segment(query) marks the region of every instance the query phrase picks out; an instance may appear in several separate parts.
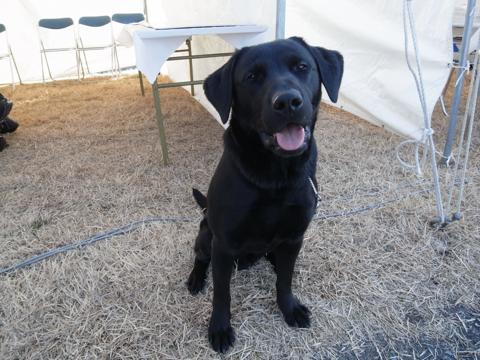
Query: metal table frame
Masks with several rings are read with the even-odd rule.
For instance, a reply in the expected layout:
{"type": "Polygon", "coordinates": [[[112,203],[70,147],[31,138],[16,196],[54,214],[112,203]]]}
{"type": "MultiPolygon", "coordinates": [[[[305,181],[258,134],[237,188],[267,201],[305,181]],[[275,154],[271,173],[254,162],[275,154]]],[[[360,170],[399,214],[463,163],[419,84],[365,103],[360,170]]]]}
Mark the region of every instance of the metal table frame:
{"type": "Polygon", "coordinates": [[[160,89],[176,87],[190,86],[190,91],[193,97],[195,94],[195,87],[193,86],[203,84],[204,80],[194,80],[193,67],[193,59],[200,59],[231,56],[233,52],[214,53],[194,55],[192,54],[191,45],[192,38],[186,39],[187,49],[176,50],[175,52],[188,52],[188,55],[176,56],[170,57],[166,60],[169,61],[188,60],[189,64],[189,72],[190,80],[181,82],[163,83],[159,84],[156,79],[152,85],[152,89],[156,114],[156,119],[159,130],[160,139],[162,151],[163,162],[166,166],[169,163],[168,150],[166,139],[164,123],[164,117],[161,108],[161,104],[159,92],[160,89]]]}

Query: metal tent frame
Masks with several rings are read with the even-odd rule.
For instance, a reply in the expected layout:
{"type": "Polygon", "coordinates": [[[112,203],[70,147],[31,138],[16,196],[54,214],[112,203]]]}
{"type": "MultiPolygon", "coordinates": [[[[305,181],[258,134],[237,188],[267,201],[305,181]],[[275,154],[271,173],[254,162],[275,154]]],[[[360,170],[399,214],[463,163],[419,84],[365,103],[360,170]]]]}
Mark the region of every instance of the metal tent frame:
{"type": "Polygon", "coordinates": [[[468,71],[470,65],[468,60],[473,24],[477,2],[476,0],[468,0],[465,17],[464,28],[460,53],[460,58],[458,66],[455,66],[457,69],[456,75],[455,90],[449,117],[450,117],[446,141],[441,162],[443,164],[448,165],[452,155],[452,150],[456,135],[458,111],[461,101],[464,84],[465,72],[468,71]]]}

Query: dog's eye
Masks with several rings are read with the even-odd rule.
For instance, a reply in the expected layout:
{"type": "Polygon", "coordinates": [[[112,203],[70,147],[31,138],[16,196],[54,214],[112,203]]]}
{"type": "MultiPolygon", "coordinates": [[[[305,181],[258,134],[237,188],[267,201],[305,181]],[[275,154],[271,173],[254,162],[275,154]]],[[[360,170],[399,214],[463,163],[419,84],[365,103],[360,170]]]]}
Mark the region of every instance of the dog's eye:
{"type": "Polygon", "coordinates": [[[253,72],[251,72],[247,74],[246,79],[252,81],[257,79],[257,74],[253,72]]]}
{"type": "Polygon", "coordinates": [[[299,63],[294,66],[294,70],[297,71],[302,72],[308,70],[308,65],[304,63],[299,63]]]}

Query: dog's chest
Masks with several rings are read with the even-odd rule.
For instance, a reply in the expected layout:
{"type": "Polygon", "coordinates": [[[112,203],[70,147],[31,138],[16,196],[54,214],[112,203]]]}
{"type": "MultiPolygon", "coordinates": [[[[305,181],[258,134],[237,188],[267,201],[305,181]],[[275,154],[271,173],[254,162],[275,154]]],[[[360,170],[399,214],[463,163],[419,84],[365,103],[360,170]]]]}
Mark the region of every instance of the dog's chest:
{"type": "Polygon", "coordinates": [[[290,240],[297,239],[304,234],[314,214],[315,199],[306,187],[305,189],[299,191],[270,193],[263,193],[252,201],[239,202],[238,207],[231,209],[231,213],[226,216],[232,216],[231,221],[226,221],[226,240],[234,251],[240,253],[264,253],[273,250],[279,243],[290,240]]]}

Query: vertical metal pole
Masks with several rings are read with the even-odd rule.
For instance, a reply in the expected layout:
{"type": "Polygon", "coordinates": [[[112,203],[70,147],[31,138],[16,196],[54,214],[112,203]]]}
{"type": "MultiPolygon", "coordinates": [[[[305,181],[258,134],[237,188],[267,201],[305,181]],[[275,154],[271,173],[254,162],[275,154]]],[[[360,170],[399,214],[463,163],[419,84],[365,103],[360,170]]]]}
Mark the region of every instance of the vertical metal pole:
{"type": "Polygon", "coordinates": [[[286,4],[286,0],[277,0],[276,22],[276,39],[284,39],[285,37],[285,22],[286,4]]]}
{"type": "MultiPolygon", "coordinates": [[[[186,40],[186,42],[188,50],[189,60],[188,58],[189,63],[190,79],[191,82],[193,82],[193,64],[192,59],[191,38],[190,38],[186,40]]],[[[195,89],[193,83],[191,86],[191,95],[194,96],[195,94],[195,89]]]]}
{"type": "Polygon", "coordinates": [[[156,117],[159,130],[160,138],[161,145],[164,165],[167,165],[169,161],[165,132],[163,121],[163,117],[161,109],[160,99],[159,94],[159,90],[157,81],[156,79],[152,86],[153,94],[156,112],[156,117]]]}
{"type": "Polygon", "coordinates": [[[149,21],[148,11],[147,4],[147,0],[143,0],[144,6],[144,13],[147,24],[149,21]]]}
{"type": "Polygon", "coordinates": [[[462,96],[462,92],[465,75],[465,69],[467,65],[468,56],[468,52],[470,45],[470,40],[475,14],[476,4],[476,0],[468,0],[467,8],[465,16],[465,21],[460,58],[459,67],[457,71],[454,96],[450,114],[450,119],[448,128],[447,137],[441,162],[443,164],[448,164],[448,162],[452,152],[453,143],[455,138],[458,111],[462,96]]]}

